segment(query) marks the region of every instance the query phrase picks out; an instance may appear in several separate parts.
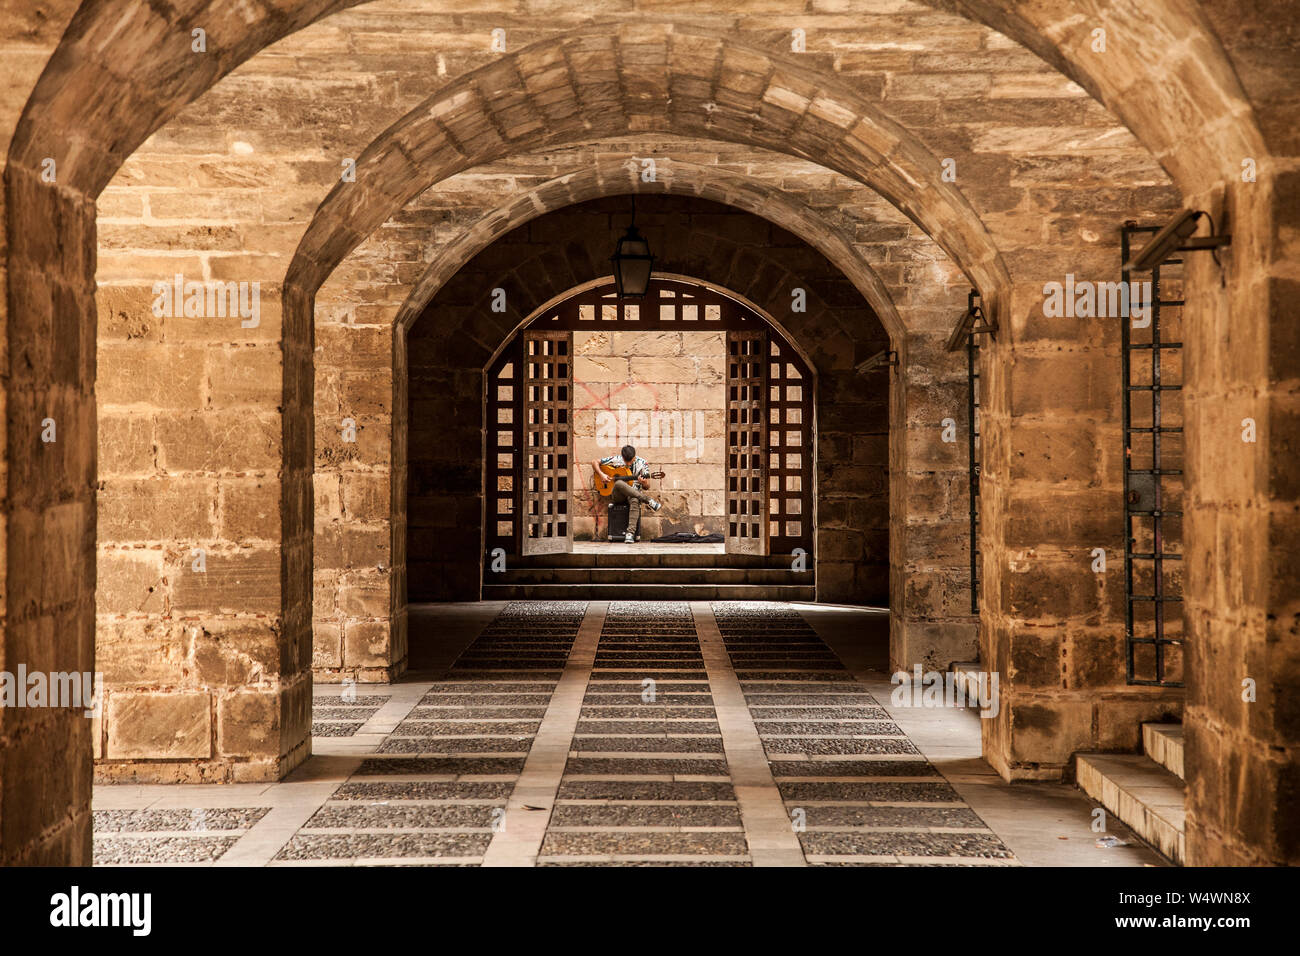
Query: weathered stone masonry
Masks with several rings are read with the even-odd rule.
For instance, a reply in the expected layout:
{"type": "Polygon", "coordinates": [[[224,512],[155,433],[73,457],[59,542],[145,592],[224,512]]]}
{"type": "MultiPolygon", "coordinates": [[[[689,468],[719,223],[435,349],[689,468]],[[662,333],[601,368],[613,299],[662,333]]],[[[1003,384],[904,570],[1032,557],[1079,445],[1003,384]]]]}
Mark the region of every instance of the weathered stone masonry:
{"type": "MultiPolygon", "coordinates": [[[[1288,814],[1296,773],[1296,719],[1286,702],[1296,667],[1295,509],[1296,327],[1285,307],[1295,286],[1298,64],[1284,3],[1160,0],[1139,19],[1114,0],[1020,6],[993,0],[779,5],[756,13],[697,7],[620,11],[617,24],[551,8],[455,13],[438,2],[253,6],[216,1],[182,13],[114,0],[54,1],[0,18],[9,96],[5,97],[4,296],[6,344],[4,667],[86,668],[95,648],[90,598],[98,570],[99,668],[119,674],[102,724],[65,714],[0,711],[0,860],[37,863],[87,859],[91,745],[105,747],[105,773],[174,779],[276,777],[304,755],[312,637],[312,326],[316,292],[338,263],[424,191],[484,162],[630,132],[642,155],[669,133],[794,153],[879,191],[935,239],[1004,327],[982,359],[987,388],[981,660],[1004,674],[1004,709],[986,737],[986,756],[1007,776],[1060,774],[1078,749],[1126,746],[1135,721],[1172,701],[1122,684],[1111,651],[1118,634],[1112,581],[1083,577],[1088,550],[1115,542],[1114,348],[1094,327],[1044,324],[1040,289],[1067,271],[1113,279],[1119,221],[1163,221],[1178,204],[1208,209],[1234,239],[1220,269],[1207,257],[1193,258],[1188,284],[1187,417],[1188,849],[1192,862],[1275,863],[1297,859],[1297,834],[1288,814]],[[150,323],[150,286],[181,262],[206,277],[262,282],[264,340],[229,327],[150,323]],[[121,371],[167,358],[183,366],[171,383],[144,386],[121,371]],[[144,229],[124,239],[95,228],[98,214],[139,218],[144,229]],[[358,158],[356,190],[327,197],[345,157],[358,158]],[[198,535],[210,551],[203,584],[185,570],[198,535]],[[197,60],[187,41],[193,24],[206,25],[212,50],[197,60]],[[97,397],[89,337],[99,327],[103,386],[97,397]],[[137,758],[182,729],[183,752],[137,758]],[[1238,438],[1243,418],[1256,420],[1260,440],[1248,446],[1238,438]],[[196,433],[230,451],[208,456],[193,446],[196,433]],[[789,52],[792,28],[806,30],[808,53],[789,52]],[[45,417],[57,421],[58,443],[36,438],[45,417]],[[1258,681],[1258,702],[1240,700],[1244,677],[1258,681]],[[502,27],[507,53],[490,52],[489,31],[502,27]],[[100,535],[93,513],[97,480],[104,481],[100,535]],[[1048,499],[1053,523],[1026,522],[1048,499]],[[941,179],[941,159],[955,160],[956,182],[941,179]],[[392,124],[431,95],[430,110],[392,124]],[[96,441],[95,400],[109,423],[96,441]],[[1108,31],[1104,54],[1092,47],[1096,28],[1108,31]],[[153,669],[140,681],[132,658],[153,669]]],[[[393,519],[386,583],[360,572],[375,553],[347,544],[337,562],[375,595],[334,620],[379,621],[380,672],[400,656],[401,530],[393,519]]],[[[925,381],[905,302],[874,306],[912,383],[925,381]]],[[[352,478],[355,515],[382,514],[382,458],[352,478]]],[[[894,592],[919,559],[894,537],[894,592]]],[[[919,649],[895,618],[895,655],[919,649]]],[[[418,283],[421,265],[393,269],[395,283],[418,283]]],[[[919,622],[932,610],[924,589],[913,588],[919,622]]],[[[399,484],[400,444],[388,477],[399,484]]]]}

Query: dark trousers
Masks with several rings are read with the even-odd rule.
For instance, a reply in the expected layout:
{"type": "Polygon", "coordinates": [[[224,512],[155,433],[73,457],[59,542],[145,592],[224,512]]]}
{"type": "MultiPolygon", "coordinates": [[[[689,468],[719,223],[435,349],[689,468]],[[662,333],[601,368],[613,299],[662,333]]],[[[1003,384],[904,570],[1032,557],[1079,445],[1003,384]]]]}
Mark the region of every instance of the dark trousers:
{"type": "Polygon", "coordinates": [[[612,491],[612,496],[615,502],[627,501],[629,506],[628,529],[633,531],[637,528],[639,523],[641,503],[650,501],[651,497],[647,492],[636,487],[625,480],[620,479],[615,481],[612,491]]]}

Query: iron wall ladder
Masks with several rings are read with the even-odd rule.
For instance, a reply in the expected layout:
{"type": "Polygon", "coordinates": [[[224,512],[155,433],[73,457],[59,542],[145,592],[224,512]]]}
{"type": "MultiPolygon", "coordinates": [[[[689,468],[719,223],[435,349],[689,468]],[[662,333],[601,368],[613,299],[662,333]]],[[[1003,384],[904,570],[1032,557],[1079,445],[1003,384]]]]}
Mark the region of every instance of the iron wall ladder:
{"type": "MultiPolygon", "coordinates": [[[[1181,402],[1172,416],[1166,407],[1165,396],[1181,392],[1181,341],[1165,341],[1161,322],[1181,323],[1183,299],[1161,299],[1162,269],[1174,268],[1173,281],[1181,281],[1181,259],[1171,259],[1151,270],[1150,323],[1136,342],[1130,308],[1122,317],[1122,405],[1125,536],[1124,545],[1126,676],[1129,685],[1183,687],[1180,658],[1176,663],[1177,676],[1170,677],[1170,656],[1176,652],[1181,659],[1181,586],[1169,587],[1167,563],[1181,562],[1181,511],[1168,505],[1181,494],[1183,469],[1169,464],[1181,464],[1181,439],[1176,440],[1177,451],[1168,447],[1167,436],[1183,434],[1181,402]],[[1147,468],[1134,468],[1134,446],[1139,440],[1148,444],[1147,468]],[[1149,412],[1135,416],[1134,396],[1149,394],[1149,412]],[[1170,364],[1177,364],[1180,382],[1169,382],[1170,364]],[[1175,636],[1170,636],[1170,610],[1175,614],[1175,636]]],[[[1128,264],[1134,237],[1148,237],[1159,229],[1128,222],[1121,229],[1121,263],[1128,264]]],[[[1120,267],[1124,290],[1132,290],[1130,270],[1120,267]]]]}

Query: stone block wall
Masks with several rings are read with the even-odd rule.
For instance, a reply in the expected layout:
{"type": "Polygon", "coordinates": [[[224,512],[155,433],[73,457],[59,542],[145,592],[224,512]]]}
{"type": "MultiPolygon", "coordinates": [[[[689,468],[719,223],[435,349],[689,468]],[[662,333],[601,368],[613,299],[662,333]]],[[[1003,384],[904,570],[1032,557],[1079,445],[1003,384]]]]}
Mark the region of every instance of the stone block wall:
{"type": "Polygon", "coordinates": [[[573,531],[576,539],[605,538],[608,500],[594,491],[591,480],[591,460],[617,453],[624,443],[632,443],[653,469],[667,472],[665,479],[651,483],[651,491],[664,507],[659,513],[642,511],[642,540],[679,531],[725,532],[725,332],[574,332],[574,402],[573,531]]]}
{"type": "MultiPolygon", "coordinates": [[[[311,499],[295,489],[304,487],[305,444],[297,452],[283,442],[286,415],[311,416],[298,395],[286,403],[277,290],[264,294],[260,325],[244,330],[239,316],[154,315],[155,282],[172,280],[139,275],[130,248],[116,243],[131,228],[100,222],[112,252],[100,253],[98,308],[99,517],[97,540],[97,665],[105,681],[104,719],[97,725],[94,750],[103,779],[174,781],[277,779],[308,753],[310,649],[300,642],[311,626],[304,594],[296,595],[284,584],[310,572],[310,550],[294,550],[310,517],[311,499]]],[[[190,276],[205,274],[196,262],[190,276]]]]}

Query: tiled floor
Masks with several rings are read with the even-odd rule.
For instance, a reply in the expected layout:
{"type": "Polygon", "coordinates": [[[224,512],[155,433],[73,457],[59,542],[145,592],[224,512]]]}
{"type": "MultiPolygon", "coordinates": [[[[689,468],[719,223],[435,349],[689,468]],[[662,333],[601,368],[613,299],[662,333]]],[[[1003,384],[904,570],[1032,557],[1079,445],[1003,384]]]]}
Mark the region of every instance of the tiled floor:
{"type": "Polygon", "coordinates": [[[660,865],[1157,865],[1160,859],[1114,827],[1124,846],[1102,847],[1090,829],[1092,804],[1071,786],[1041,784],[1006,786],[979,758],[979,717],[961,710],[893,708],[881,662],[881,613],[816,605],[659,602],[515,602],[425,609],[412,618],[450,637],[426,659],[445,662],[394,686],[317,687],[312,759],[282,783],[221,786],[100,786],[95,789],[96,863],[273,866],[362,864],[527,866],[660,865]]]}

